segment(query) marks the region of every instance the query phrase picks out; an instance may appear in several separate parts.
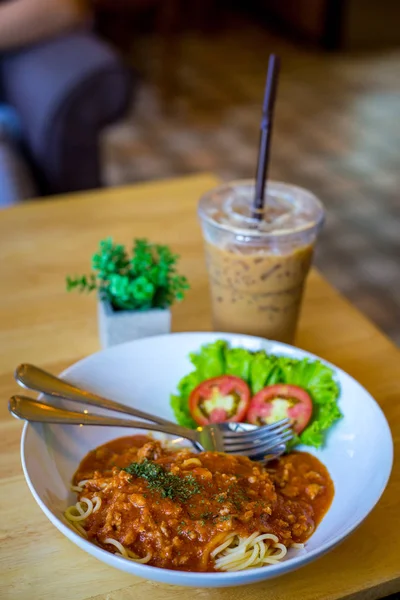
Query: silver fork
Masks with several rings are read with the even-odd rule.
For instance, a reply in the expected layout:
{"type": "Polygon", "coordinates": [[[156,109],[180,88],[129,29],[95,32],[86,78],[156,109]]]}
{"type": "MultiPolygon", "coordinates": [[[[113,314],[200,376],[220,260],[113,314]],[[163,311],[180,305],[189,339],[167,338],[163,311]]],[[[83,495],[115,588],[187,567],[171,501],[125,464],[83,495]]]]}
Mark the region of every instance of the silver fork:
{"type": "Polygon", "coordinates": [[[13,416],[32,422],[51,423],[77,425],[90,425],[134,428],[160,432],[186,439],[192,442],[199,451],[206,450],[224,452],[232,454],[247,456],[253,460],[266,461],[275,458],[284,452],[288,441],[294,436],[287,418],[272,425],[241,427],[247,424],[232,423],[212,424],[192,430],[175,424],[163,425],[128,419],[123,419],[106,416],[75,412],[45,404],[25,396],[13,396],[9,402],[9,411],[13,416]]]}

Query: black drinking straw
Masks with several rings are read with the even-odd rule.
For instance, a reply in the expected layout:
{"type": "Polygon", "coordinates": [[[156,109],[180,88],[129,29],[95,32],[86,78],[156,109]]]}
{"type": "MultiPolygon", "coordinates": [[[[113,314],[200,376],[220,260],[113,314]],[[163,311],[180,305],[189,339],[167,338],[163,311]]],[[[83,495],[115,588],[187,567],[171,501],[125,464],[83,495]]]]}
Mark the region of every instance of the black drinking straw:
{"type": "Polygon", "coordinates": [[[265,194],[265,186],[267,178],[271,140],[272,136],[273,116],[278,83],[279,72],[280,68],[280,58],[271,53],[269,60],[267,76],[264,97],[262,118],[260,128],[260,138],[256,178],[255,193],[253,205],[253,218],[262,219],[262,210],[264,206],[265,194]]]}

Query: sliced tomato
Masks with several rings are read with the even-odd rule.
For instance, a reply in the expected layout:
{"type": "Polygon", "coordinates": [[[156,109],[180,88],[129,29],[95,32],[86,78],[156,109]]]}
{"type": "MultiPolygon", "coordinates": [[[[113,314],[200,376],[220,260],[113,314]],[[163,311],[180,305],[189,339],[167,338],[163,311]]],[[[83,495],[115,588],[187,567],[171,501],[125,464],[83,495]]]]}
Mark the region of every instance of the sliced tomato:
{"type": "Polygon", "coordinates": [[[237,377],[228,375],[224,375],[206,380],[199,384],[192,392],[189,399],[189,410],[194,420],[200,425],[230,421],[231,422],[239,422],[243,420],[249,407],[250,401],[250,391],[249,387],[245,381],[237,377]]]}
{"type": "Polygon", "coordinates": [[[312,401],[310,396],[304,389],[294,385],[276,384],[264,388],[252,398],[247,415],[247,422],[258,425],[270,424],[285,418],[291,419],[294,424],[294,432],[299,433],[304,430],[311,418],[312,414],[312,401]]]}

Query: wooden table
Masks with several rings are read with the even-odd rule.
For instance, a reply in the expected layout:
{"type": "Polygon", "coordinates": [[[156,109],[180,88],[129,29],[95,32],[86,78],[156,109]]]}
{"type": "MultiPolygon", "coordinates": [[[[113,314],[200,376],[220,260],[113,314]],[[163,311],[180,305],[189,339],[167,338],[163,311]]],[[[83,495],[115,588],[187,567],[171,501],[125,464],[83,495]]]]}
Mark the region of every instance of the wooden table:
{"type": "Polygon", "coordinates": [[[8,416],[7,398],[18,390],[11,374],[18,362],[31,361],[56,373],[68,365],[99,348],[94,297],[68,294],[64,291],[64,276],[88,271],[90,256],[100,239],[109,235],[128,244],[135,235],[170,244],[182,255],[181,268],[190,279],[192,288],[186,300],[174,310],[174,330],[206,330],[210,327],[207,281],[195,208],[198,197],[216,183],[212,176],[196,176],[165,182],[74,195],[52,201],[44,200],[0,212],[1,261],[0,266],[0,387],[3,398],[0,415],[1,551],[0,598],[16,600],[82,600],[126,600],[150,597],[154,600],[265,600],[366,598],[370,600],[400,591],[400,480],[399,467],[400,405],[400,351],[314,271],[310,276],[297,342],[298,346],[316,353],[340,366],[360,381],[378,400],[390,423],[396,446],[395,466],[387,489],[379,504],[358,530],[338,548],[316,562],[284,577],[251,586],[220,590],[176,588],[143,580],[107,567],[76,547],[52,526],[35,503],[23,478],[19,456],[21,423],[8,416]]]}

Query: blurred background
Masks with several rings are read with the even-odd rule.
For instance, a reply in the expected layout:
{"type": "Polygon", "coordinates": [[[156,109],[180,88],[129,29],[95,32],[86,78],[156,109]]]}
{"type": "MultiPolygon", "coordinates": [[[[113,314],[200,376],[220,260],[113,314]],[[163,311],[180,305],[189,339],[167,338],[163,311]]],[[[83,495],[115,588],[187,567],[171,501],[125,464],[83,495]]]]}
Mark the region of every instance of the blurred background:
{"type": "Polygon", "coordinates": [[[277,102],[270,177],[307,187],[321,197],[329,212],[318,250],[317,263],[326,277],[400,344],[400,49],[400,3],[395,0],[286,0],[238,0],[234,3],[208,0],[193,2],[183,12],[184,3],[164,0],[177,15],[164,15],[177,30],[172,47],[162,22],[142,35],[143,29],[132,19],[132,35],[125,34],[131,44],[131,59],[143,78],[129,119],[105,134],[103,141],[107,182],[111,185],[210,170],[224,179],[254,176],[261,105],[269,52],[277,52],[282,58],[282,70],[277,102]]]}
{"type": "MultiPolygon", "coordinates": [[[[38,136],[35,124],[25,127],[26,139],[22,145],[39,193],[55,193],[103,185],[112,186],[209,171],[224,179],[254,177],[262,99],[269,53],[281,55],[282,67],[276,108],[270,177],[309,188],[320,197],[327,209],[327,220],[317,254],[317,265],[325,276],[398,344],[400,340],[400,6],[399,0],[234,0],[94,0],[90,7],[90,33],[113,50],[113,76],[107,63],[100,86],[94,90],[92,77],[89,99],[81,100],[74,141],[62,141],[67,149],[49,174],[43,166],[43,155],[37,150],[38,136]],[[76,167],[70,155],[77,151],[92,159],[86,169],[76,167]],[[65,160],[71,160],[65,174],[60,176],[65,160]],[[77,177],[77,170],[93,175],[77,177]],[[87,120],[89,133],[84,135],[87,120]]],[[[21,104],[15,84],[5,86],[10,104],[21,104]]],[[[80,49],[74,64],[86,53],[80,49]]]]}

